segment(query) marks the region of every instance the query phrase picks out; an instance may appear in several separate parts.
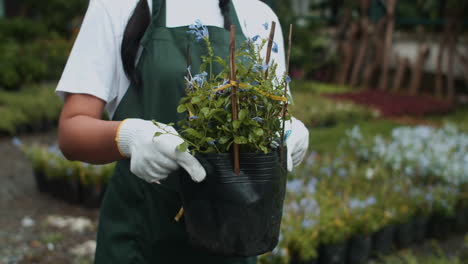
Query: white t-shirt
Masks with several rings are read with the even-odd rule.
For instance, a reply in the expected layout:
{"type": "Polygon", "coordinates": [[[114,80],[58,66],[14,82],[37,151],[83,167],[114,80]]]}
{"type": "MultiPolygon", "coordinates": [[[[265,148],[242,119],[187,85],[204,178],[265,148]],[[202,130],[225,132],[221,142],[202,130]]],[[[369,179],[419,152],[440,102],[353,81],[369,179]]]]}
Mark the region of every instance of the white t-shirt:
{"type": "MultiPolygon", "coordinates": [[[[79,33],[63,73],[56,90],[57,94],[63,99],[66,93],[90,94],[105,101],[108,114],[111,118],[130,85],[124,72],[120,54],[123,35],[125,28],[138,0],[91,0],[79,33]]],[[[271,59],[278,64],[277,75],[282,76],[285,71],[285,57],[283,36],[277,16],[266,4],[258,0],[232,0],[238,16],[244,35],[249,38],[259,35],[263,38],[268,38],[269,31],[264,28],[263,23],[277,22],[275,41],[279,47],[278,53],[272,53],[271,59]]],[[[166,0],[166,27],[173,27],[186,26],[192,24],[199,18],[205,25],[223,27],[224,21],[219,8],[219,0],[166,0]]],[[[152,0],[148,0],[150,10],[152,7],[152,0]]]]}

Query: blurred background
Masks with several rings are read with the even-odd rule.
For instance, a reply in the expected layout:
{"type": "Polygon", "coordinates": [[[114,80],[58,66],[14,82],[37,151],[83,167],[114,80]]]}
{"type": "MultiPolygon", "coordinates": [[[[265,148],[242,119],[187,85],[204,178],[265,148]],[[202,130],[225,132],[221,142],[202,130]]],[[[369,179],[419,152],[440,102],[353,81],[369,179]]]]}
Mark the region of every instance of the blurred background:
{"type": "MultiPolygon", "coordinates": [[[[265,0],[279,16],[286,39],[290,24],[294,25],[291,60],[292,92],[294,100],[290,113],[303,121],[310,130],[310,147],[305,162],[290,175],[279,246],[271,253],[260,257],[260,263],[325,263],[347,264],[362,263],[455,264],[468,263],[468,163],[468,1],[452,0],[265,0]]],[[[92,263],[99,206],[114,164],[99,166],[65,160],[57,147],[57,121],[62,104],[54,92],[88,5],[88,0],[0,0],[0,263],[92,263]]]]}

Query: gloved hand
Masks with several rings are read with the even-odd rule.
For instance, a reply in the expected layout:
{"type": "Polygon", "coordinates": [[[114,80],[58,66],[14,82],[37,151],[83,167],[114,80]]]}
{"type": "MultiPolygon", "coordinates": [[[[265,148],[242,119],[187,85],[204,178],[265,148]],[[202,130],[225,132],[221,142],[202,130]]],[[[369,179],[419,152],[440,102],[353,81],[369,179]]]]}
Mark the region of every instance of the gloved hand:
{"type": "Polygon", "coordinates": [[[285,140],[287,148],[287,168],[289,172],[290,172],[303,161],[305,155],[308,148],[309,142],[309,133],[307,129],[303,123],[299,120],[291,116],[291,120],[285,122],[285,140]]]}
{"type": "Polygon", "coordinates": [[[171,126],[159,123],[160,128],[150,121],[139,119],[126,119],[120,126],[116,136],[116,140],[120,151],[123,155],[130,158],[130,171],[140,178],[150,183],[159,183],[160,180],[167,178],[170,173],[181,167],[185,169],[194,181],[201,182],[206,177],[206,173],[204,169],[197,159],[188,152],[180,152],[175,148],[184,141],[177,135],[177,131],[171,126]],[[163,134],[154,138],[156,132],[160,132],[163,134]],[[176,135],[166,134],[169,132],[176,135]]]}

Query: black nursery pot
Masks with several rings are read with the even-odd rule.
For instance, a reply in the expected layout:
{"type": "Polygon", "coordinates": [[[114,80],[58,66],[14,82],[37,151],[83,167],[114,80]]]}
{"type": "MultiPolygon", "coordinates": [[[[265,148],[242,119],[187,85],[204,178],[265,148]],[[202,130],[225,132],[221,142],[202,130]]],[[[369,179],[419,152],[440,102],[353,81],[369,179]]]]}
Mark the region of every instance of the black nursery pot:
{"type": "Polygon", "coordinates": [[[44,193],[48,191],[48,180],[44,173],[40,171],[34,171],[34,175],[36,186],[39,192],[44,193]]]}
{"type": "Polygon", "coordinates": [[[407,221],[407,222],[397,225],[395,233],[395,241],[397,246],[401,249],[409,247],[412,242],[414,241],[414,237],[412,221],[407,221]]]}
{"type": "Polygon", "coordinates": [[[217,255],[234,256],[256,256],[273,250],[278,243],[286,181],[286,175],[285,164],[280,164],[279,154],[277,152],[268,154],[258,153],[240,153],[240,175],[235,175],[233,167],[233,157],[230,153],[216,154],[200,154],[196,156],[207,172],[207,178],[201,183],[196,183],[187,176],[180,177],[180,188],[182,201],[184,209],[184,219],[190,242],[195,247],[217,255]]]}
{"type": "Polygon", "coordinates": [[[341,243],[331,244],[325,245],[321,245],[319,248],[319,263],[322,264],[345,264],[346,262],[347,249],[347,245],[346,241],[341,243]]]}
{"type": "Polygon", "coordinates": [[[417,242],[422,242],[425,240],[427,232],[427,228],[429,220],[429,217],[427,216],[416,216],[415,218],[414,216],[412,223],[413,227],[413,231],[414,241],[417,242]]]}
{"type": "Polygon", "coordinates": [[[370,256],[371,248],[371,239],[369,235],[361,234],[352,237],[348,242],[348,248],[347,263],[350,264],[358,264],[367,263],[368,260],[370,256]]]}
{"type": "Polygon", "coordinates": [[[391,253],[393,249],[393,243],[396,229],[394,225],[390,225],[383,228],[376,232],[372,235],[372,254],[377,257],[383,255],[387,255],[391,253]]]}
{"type": "Polygon", "coordinates": [[[431,217],[429,221],[428,233],[431,238],[440,239],[447,239],[451,231],[451,226],[453,223],[453,219],[447,216],[440,213],[434,213],[431,217]]]}
{"type": "Polygon", "coordinates": [[[455,224],[454,229],[458,232],[463,232],[467,231],[468,227],[468,208],[463,206],[459,206],[456,211],[455,224]]]}
{"type": "Polygon", "coordinates": [[[91,184],[87,185],[82,185],[83,204],[85,207],[94,209],[99,208],[100,208],[103,195],[105,189],[104,185],[98,184],[91,184]]]}

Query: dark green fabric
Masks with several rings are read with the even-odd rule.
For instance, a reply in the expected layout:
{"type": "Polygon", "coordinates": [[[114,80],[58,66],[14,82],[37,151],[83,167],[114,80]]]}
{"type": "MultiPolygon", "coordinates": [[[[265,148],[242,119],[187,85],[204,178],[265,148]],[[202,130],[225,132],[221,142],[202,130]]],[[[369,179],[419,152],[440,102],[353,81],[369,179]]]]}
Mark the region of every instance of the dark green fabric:
{"type": "MultiPolygon", "coordinates": [[[[183,263],[250,264],[256,263],[256,258],[231,258],[211,256],[192,248],[188,245],[184,222],[175,222],[174,217],[182,206],[178,190],[178,172],[173,173],[160,185],[145,183],[129,171],[129,159],[118,162],[114,175],[111,179],[102,205],[99,225],[95,263],[99,264],[140,263],[175,264],[183,263]]],[[[186,47],[190,45],[192,73],[197,73],[201,62],[199,56],[207,54],[203,42],[196,42],[195,37],[187,32],[189,27],[165,28],[166,12],[164,0],[153,0],[153,16],[151,24],[142,41],[144,48],[137,67],[142,74],[143,84],[140,90],[131,85],[114,115],[114,120],[122,120],[126,118],[141,118],[147,120],[156,120],[163,123],[177,122],[182,117],[176,110],[180,99],[184,94],[184,77],[186,73],[186,47]]],[[[229,52],[229,32],[223,28],[209,26],[209,32],[215,53],[227,59],[229,52]]],[[[231,4],[231,19],[237,27],[237,43],[245,41],[233,4],[231,4]]],[[[220,68],[215,68],[214,73],[219,72],[220,68]]]]}

